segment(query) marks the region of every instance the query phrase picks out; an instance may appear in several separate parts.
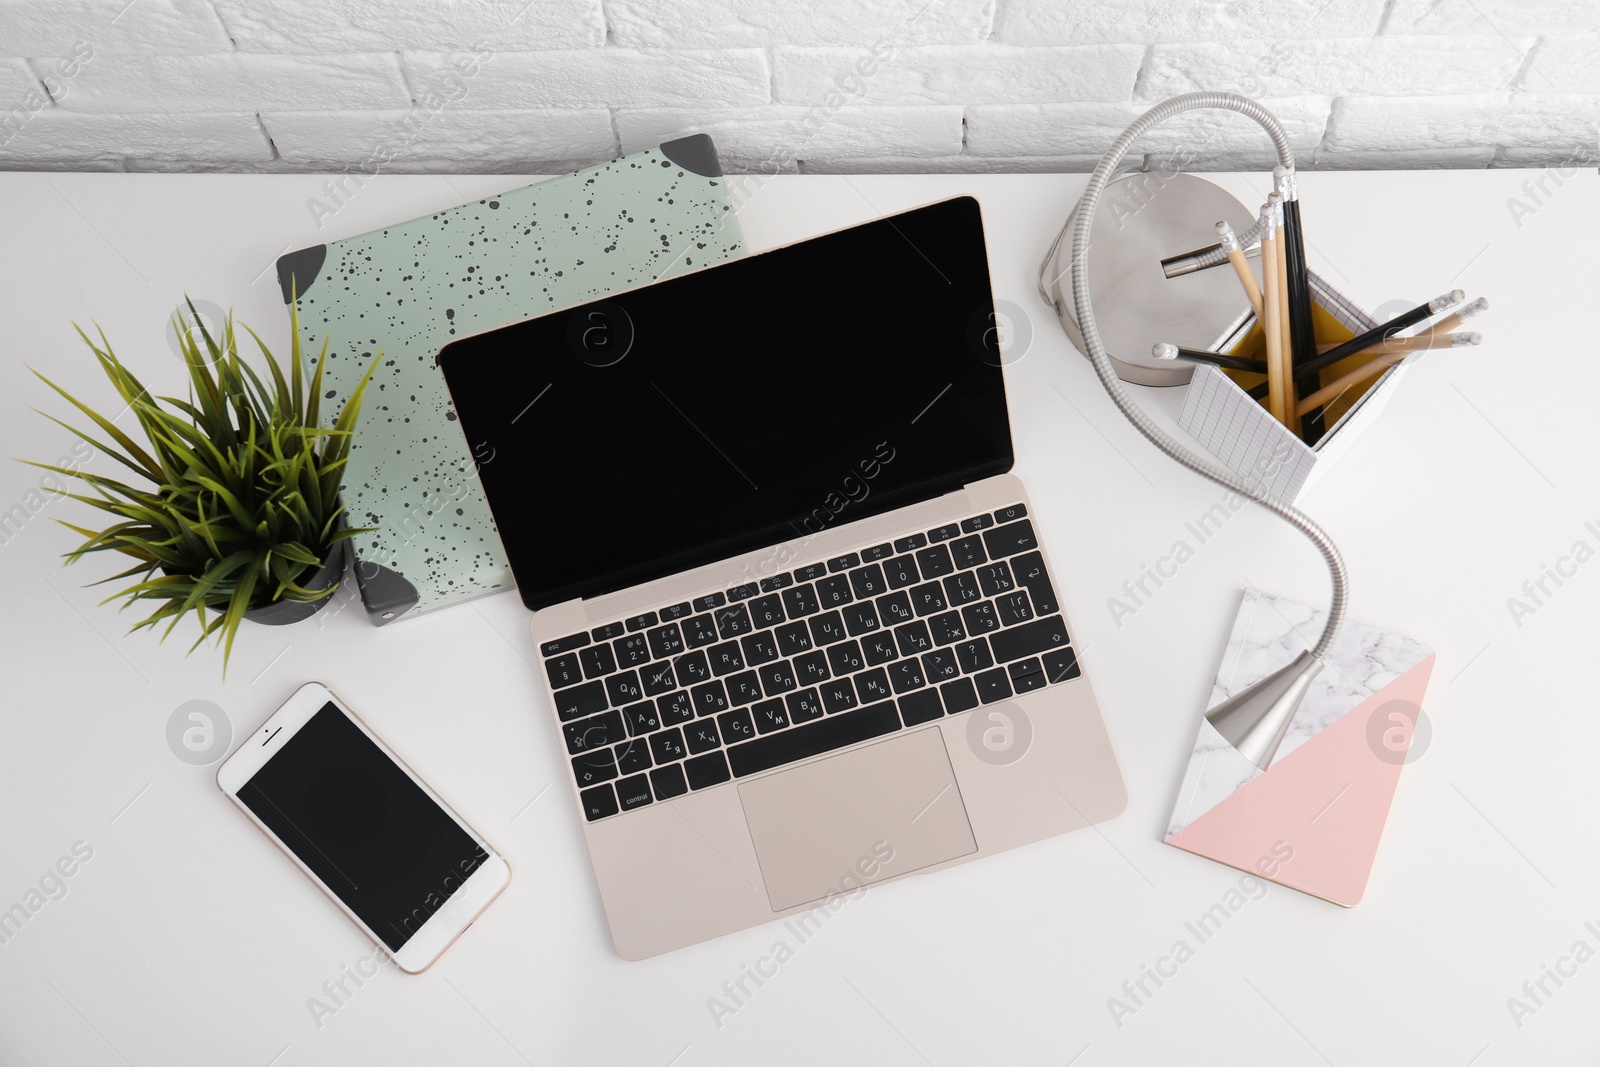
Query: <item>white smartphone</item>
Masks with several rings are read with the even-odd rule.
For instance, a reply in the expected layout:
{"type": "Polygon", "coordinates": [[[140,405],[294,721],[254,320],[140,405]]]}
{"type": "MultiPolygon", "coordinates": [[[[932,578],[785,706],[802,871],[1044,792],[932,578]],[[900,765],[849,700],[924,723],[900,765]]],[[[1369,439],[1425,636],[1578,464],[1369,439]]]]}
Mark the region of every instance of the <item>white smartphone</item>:
{"type": "Polygon", "coordinates": [[[376,943],[383,945],[400,970],[415,974],[427,969],[478,917],[509,883],[510,866],[325,686],[307,682],[224,762],[217,775],[218,786],[376,943]]]}

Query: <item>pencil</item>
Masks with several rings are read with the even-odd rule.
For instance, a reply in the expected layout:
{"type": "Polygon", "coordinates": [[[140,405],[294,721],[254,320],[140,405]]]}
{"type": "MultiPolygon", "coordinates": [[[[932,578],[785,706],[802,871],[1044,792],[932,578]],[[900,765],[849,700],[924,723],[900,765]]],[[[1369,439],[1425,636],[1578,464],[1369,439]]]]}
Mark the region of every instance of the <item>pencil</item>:
{"type": "Polygon", "coordinates": [[[1226,221],[1219,221],[1215,226],[1220,239],[1220,246],[1226,253],[1239,279],[1246,296],[1258,320],[1262,319],[1264,311],[1262,293],[1234,231],[1226,221]]]}
{"type": "MultiPolygon", "coordinates": [[[[1457,339],[1466,336],[1479,338],[1478,334],[1434,334],[1424,333],[1415,336],[1383,338],[1360,352],[1350,353],[1338,358],[1343,359],[1373,352],[1404,355],[1420,351],[1456,347],[1475,342],[1464,342],[1457,339]]],[[[1330,350],[1317,357],[1309,366],[1318,371],[1325,369],[1329,364],[1324,362],[1334,349],[1342,346],[1329,346],[1330,350]]],[[[1247,391],[1252,398],[1259,400],[1268,397],[1265,385],[1258,385],[1247,391]]]]}
{"type": "Polygon", "coordinates": [[[1182,359],[1186,361],[1205,363],[1225,368],[1261,374],[1268,374],[1267,364],[1262,360],[1245,357],[1237,357],[1208,351],[1185,348],[1169,343],[1159,343],[1153,346],[1152,353],[1157,359],[1172,360],[1182,359]]]}
{"type": "MultiPolygon", "coordinates": [[[[1292,361],[1298,367],[1315,356],[1314,312],[1305,251],[1296,172],[1280,165],[1274,169],[1274,190],[1282,196],[1283,221],[1281,241],[1282,254],[1287,270],[1287,307],[1292,361]]],[[[1323,431],[1322,419],[1314,413],[1303,421],[1301,428],[1304,440],[1314,441],[1323,431]]],[[[1315,391],[1318,382],[1314,373],[1296,371],[1295,392],[1302,393],[1315,391]]]]}
{"type": "Polygon", "coordinates": [[[1487,310],[1489,301],[1481,297],[1471,302],[1460,306],[1451,314],[1428,326],[1427,333],[1443,335],[1451,333],[1467,320],[1487,310]]]}
{"type": "Polygon", "coordinates": [[[1388,337],[1442,312],[1464,300],[1464,291],[1457,289],[1419,305],[1310,360],[1303,369],[1307,374],[1322,369],[1348,356],[1373,347],[1388,337]]]}
{"type": "MultiPolygon", "coordinates": [[[[1314,408],[1330,402],[1352,387],[1375,376],[1409,357],[1413,350],[1385,354],[1337,379],[1300,402],[1296,412],[1302,415],[1314,408]]],[[[1458,333],[1444,336],[1452,343],[1436,347],[1467,347],[1481,343],[1481,333],[1458,333]]]]}
{"type": "Polygon", "coordinates": [[[1294,416],[1297,406],[1298,389],[1292,371],[1294,356],[1290,311],[1290,296],[1287,257],[1288,249],[1284,224],[1284,207],[1281,195],[1274,191],[1267,199],[1274,212],[1277,229],[1276,260],[1279,288],[1280,358],[1283,364],[1285,407],[1290,427],[1303,438],[1303,428],[1294,416]]]}

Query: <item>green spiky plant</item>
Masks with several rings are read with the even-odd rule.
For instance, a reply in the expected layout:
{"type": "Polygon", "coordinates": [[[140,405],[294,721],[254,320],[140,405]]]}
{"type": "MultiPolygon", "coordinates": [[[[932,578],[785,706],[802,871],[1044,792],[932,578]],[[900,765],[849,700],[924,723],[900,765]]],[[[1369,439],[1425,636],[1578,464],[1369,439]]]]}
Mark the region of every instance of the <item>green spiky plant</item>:
{"type": "Polygon", "coordinates": [[[281,601],[315,602],[338,588],[306,589],[336,545],[367,530],[343,528],[339,488],[370,369],[327,429],[318,424],[327,342],[307,385],[296,320],[287,374],[263,341],[246,325],[270,372],[271,387],[239,356],[231,313],[217,339],[200,323],[201,345],[175,314],[173,325],[189,375],[189,398],[157,397],[119,361],[102,329],[97,343],[75,325],[145,438],[142,443],[36,370],[34,374],[86,416],[117,448],[49,414],[41,413],[135,473],[141,485],[50,464],[30,464],[77,480],[93,491],[66,495],[111,515],[115,523],[98,531],[58,520],[87,540],[64,556],[69,565],[93,553],[111,551],[134,558],[136,565],[93,584],[139,578],[101,603],[125,599],[124,609],[140,601],[157,605],[129,633],[166,623],[161,641],[191,612],[202,628],[190,651],[214,635],[223,648],[224,674],[239,624],[248,610],[281,601]]]}

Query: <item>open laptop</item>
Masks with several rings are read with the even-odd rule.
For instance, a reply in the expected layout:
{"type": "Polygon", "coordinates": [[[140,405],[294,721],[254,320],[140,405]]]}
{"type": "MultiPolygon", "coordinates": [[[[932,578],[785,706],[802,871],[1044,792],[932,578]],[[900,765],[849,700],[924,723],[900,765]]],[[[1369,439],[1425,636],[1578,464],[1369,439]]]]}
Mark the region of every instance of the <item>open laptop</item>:
{"type": "Polygon", "coordinates": [[[614,942],[620,955],[635,960],[835,901],[880,881],[960,863],[1109,819],[1125,807],[1124,789],[1039,525],[1014,462],[979,204],[962,196],[450,343],[438,356],[524,602],[532,611],[531,632],[614,942]]]}

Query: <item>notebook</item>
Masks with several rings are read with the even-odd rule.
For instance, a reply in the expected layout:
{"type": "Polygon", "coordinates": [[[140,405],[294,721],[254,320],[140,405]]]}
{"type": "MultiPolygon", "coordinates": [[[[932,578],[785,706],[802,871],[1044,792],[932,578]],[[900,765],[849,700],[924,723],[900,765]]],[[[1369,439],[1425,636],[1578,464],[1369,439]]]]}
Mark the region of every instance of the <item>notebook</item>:
{"type": "MultiPolygon", "coordinates": [[[[1429,728],[1421,707],[1435,659],[1432,649],[1416,641],[1357,622],[1345,622],[1322,672],[1314,679],[1271,766],[1264,772],[1233,749],[1203,717],[1164,842],[1343,906],[1355,906],[1364,895],[1403,767],[1425,751],[1429,728]]],[[[1286,664],[1320,635],[1326,612],[1251,589],[1245,592],[1207,708],[1211,708],[1286,664]]]]}
{"type": "MultiPolygon", "coordinates": [[[[352,541],[357,582],[368,617],[377,626],[512,587],[513,578],[478,481],[476,468],[494,457],[472,453],[460,432],[435,355],[451,340],[741,256],[745,251],[712,141],[701,133],[569,174],[334,242],[287,253],[276,264],[285,302],[297,301],[300,342],[313,352],[331,338],[323,377],[327,410],[336,410],[375,359],[380,360],[365,398],[342,489],[349,523],[377,529],[352,541]]],[[[538,418],[537,398],[530,398],[529,418],[538,418]]]]}

